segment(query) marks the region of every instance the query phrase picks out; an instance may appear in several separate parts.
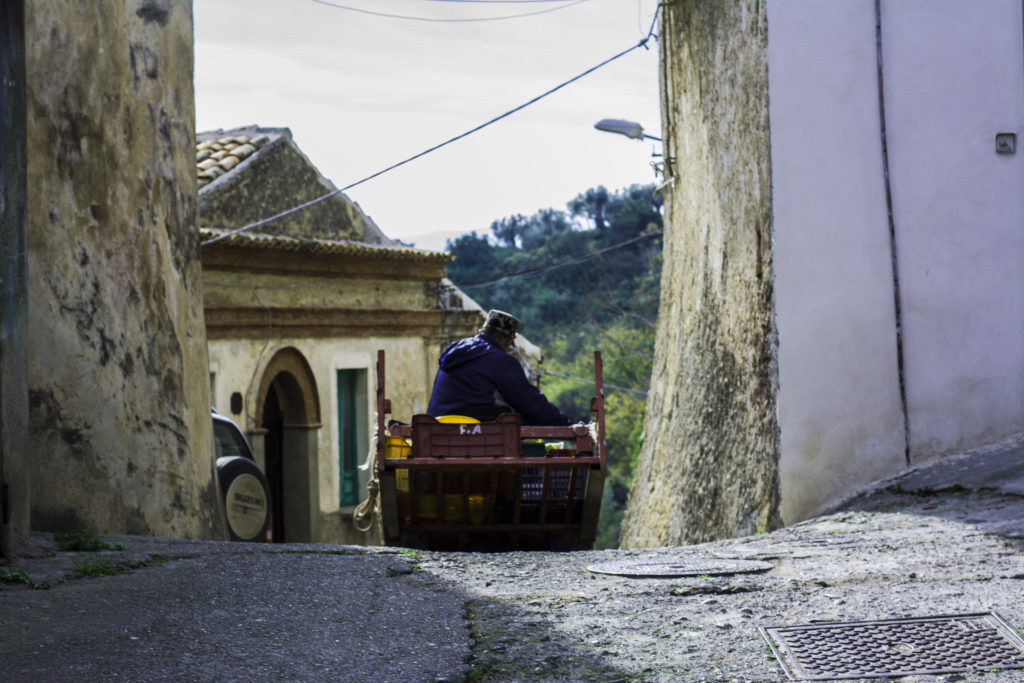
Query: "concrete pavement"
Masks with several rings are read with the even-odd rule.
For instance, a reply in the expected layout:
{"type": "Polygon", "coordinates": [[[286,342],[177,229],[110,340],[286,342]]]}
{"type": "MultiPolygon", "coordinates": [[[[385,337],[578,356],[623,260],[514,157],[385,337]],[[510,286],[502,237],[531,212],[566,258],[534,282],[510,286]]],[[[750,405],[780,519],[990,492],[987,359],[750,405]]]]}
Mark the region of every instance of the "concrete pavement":
{"type": "MultiPolygon", "coordinates": [[[[971,613],[997,612],[1015,629],[1024,630],[1024,451],[1011,447],[940,461],[863,492],[828,515],[767,534],[679,548],[568,553],[440,553],[316,545],[255,545],[130,537],[104,537],[127,548],[94,554],[56,552],[49,536],[37,536],[10,566],[21,567],[35,583],[50,582],[48,590],[13,584],[0,585],[0,680],[323,680],[360,681],[505,680],[787,681],[757,627],[971,613]],[[754,574],[643,578],[598,574],[587,568],[606,562],[680,562],[739,559],[769,563],[771,570],[754,574]],[[85,560],[135,568],[113,576],[72,579],[85,560]]],[[[1024,670],[1007,669],[976,674],[915,675],[901,681],[1024,681],[1024,670]]]]}

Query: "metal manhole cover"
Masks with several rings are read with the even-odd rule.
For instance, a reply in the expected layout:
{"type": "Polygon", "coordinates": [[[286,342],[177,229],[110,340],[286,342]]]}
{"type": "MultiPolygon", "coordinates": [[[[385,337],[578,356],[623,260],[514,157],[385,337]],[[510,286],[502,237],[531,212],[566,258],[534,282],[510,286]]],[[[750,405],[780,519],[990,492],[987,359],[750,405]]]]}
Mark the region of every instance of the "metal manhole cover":
{"type": "Polygon", "coordinates": [[[657,562],[649,560],[628,560],[607,562],[588,566],[589,571],[595,573],[637,577],[664,578],[710,575],[723,575],[762,572],[773,568],[772,564],[764,562],[744,560],[726,560],[699,558],[679,559],[657,562]]]}
{"type": "Polygon", "coordinates": [[[788,677],[793,680],[837,680],[849,678],[883,677],[964,672],[993,668],[1024,669],[1024,639],[995,613],[985,613],[886,620],[771,627],[759,628],[788,677]]]}

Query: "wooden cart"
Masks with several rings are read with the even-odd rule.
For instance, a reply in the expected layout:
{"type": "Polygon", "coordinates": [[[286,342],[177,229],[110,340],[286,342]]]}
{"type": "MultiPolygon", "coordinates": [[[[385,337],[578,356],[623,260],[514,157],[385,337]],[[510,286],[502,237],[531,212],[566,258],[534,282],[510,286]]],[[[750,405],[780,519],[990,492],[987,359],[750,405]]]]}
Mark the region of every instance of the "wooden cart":
{"type": "Polygon", "coordinates": [[[606,469],[601,353],[594,352],[595,396],[591,399],[592,425],[558,426],[522,426],[518,413],[505,413],[493,422],[453,422],[454,418],[415,414],[411,424],[386,424],[391,405],[385,394],[385,354],[379,350],[377,366],[377,472],[380,483],[380,511],[385,544],[407,547],[488,551],[524,549],[574,550],[591,548],[595,537],[606,469]]]}

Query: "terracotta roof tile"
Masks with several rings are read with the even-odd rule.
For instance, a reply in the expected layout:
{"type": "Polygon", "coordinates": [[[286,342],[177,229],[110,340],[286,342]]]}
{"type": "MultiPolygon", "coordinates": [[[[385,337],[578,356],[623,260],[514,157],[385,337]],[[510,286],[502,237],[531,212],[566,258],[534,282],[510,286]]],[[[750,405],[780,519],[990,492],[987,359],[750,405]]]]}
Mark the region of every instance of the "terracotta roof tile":
{"type": "Polygon", "coordinates": [[[232,135],[214,139],[209,139],[198,143],[196,147],[197,175],[199,187],[204,186],[233,168],[256,152],[259,148],[269,140],[268,135],[260,135],[253,137],[242,135],[232,135]]]}

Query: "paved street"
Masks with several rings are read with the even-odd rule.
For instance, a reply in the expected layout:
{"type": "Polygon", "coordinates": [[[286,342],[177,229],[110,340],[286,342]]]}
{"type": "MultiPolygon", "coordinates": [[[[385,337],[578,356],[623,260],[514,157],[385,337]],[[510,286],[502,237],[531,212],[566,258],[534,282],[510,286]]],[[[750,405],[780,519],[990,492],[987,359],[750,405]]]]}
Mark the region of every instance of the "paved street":
{"type": "MultiPolygon", "coordinates": [[[[996,612],[1014,629],[1024,629],[1024,464],[1020,451],[1008,449],[968,460],[952,459],[866,493],[829,515],[771,533],[687,547],[571,553],[466,554],[309,545],[254,545],[129,537],[105,537],[127,549],[94,554],[56,552],[48,536],[37,536],[12,565],[24,569],[34,583],[50,582],[48,590],[13,583],[0,586],[0,678],[7,680],[332,680],[357,681],[518,680],[784,681],[788,679],[758,628],[996,612]],[[666,578],[592,572],[609,563],[627,572],[652,565],[699,568],[688,576],[666,578]],[[73,578],[85,559],[135,568],[113,576],[73,578]],[[736,567],[764,566],[765,572],[716,574],[731,562],[736,567]]],[[[986,667],[986,672],[904,677],[904,681],[1022,681],[1024,671],[986,667]]]]}

